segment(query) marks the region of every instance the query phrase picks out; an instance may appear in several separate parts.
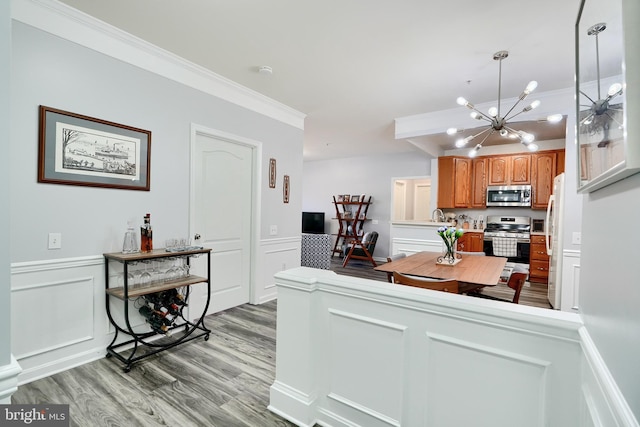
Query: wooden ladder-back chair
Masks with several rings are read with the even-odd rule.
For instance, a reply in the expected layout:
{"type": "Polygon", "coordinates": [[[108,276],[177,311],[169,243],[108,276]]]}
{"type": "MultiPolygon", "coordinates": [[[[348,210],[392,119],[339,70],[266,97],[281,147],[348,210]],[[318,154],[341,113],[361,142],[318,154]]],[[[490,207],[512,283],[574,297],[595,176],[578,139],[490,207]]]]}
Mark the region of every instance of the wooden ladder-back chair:
{"type": "Polygon", "coordinates": [[[446,292],[453,293],[458,293],[459,286],[457,281],[453,279],[435,279],[406,275],[397,272],[393,272],[393,277],[394,283],[399,284],[446,292]]]}

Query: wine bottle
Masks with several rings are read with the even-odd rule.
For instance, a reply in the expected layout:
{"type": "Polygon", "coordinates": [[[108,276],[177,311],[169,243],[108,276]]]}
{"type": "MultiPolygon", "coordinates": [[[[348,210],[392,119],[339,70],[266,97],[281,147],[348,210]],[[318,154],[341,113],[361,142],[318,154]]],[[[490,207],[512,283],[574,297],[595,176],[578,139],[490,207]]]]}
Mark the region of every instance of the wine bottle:
{"type": "Polygon", "coordinates": [[[141,252],[150,252],[153,250],[152,235],[152,228],[150,222],[150,215],[148,212],[144,217],[144,223],[141,227],[141,252]]]}

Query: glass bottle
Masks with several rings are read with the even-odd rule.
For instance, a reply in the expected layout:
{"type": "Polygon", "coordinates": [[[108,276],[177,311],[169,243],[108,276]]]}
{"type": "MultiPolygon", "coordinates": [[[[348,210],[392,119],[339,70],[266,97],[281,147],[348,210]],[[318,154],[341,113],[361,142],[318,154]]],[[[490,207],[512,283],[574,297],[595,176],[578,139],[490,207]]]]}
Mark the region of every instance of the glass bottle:
{"type": "Polygon", "coordinates": [[[152,237],[152,228],[150,222],[150,215],[151,214],[147,213],[144,218],[144,223],[141,227],[141,248],[142,252],[150,252],[153,250],[152,237]]]}
{"type": "Polygon", "coordinates": [[[135,253],[139,252],[139,249],[136,234],[132,222],[128,220],[127,226],[127,230],[124,237],[122,253],[126,254],[135,253]]]}

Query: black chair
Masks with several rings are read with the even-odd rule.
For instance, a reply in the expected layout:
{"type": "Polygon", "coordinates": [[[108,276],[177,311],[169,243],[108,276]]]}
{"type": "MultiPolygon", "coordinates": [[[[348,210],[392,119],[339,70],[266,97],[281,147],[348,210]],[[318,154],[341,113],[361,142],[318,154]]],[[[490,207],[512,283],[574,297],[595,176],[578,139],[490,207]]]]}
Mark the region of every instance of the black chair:
{"type": "Polygon", "coordinates": [[[357,259],[369,261],[376,267],[377,265],[372,256],[374,251],[378,236],[378,232],[371,231],[366,233],[361,239],[355,237],[345,245],[344,250],[346,254],[343,264],[343,267],[347,265],[348,261],[352,259],[357,259]]]}

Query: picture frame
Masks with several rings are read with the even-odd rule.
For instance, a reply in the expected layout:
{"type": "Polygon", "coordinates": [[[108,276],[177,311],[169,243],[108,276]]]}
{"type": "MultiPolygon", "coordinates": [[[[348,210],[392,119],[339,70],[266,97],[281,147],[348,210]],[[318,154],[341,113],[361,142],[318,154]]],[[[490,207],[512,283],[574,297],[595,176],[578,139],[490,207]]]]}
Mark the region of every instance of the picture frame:
{"type": "Polygon", "coordinates": [[[269,188],[275,188],[276,186],[276,159],[274,158],[270,158],[269,163],[269,188]]]}
{"type": "Polygon", "coordinates": [[[360,201],[360,196],[358,195],[355,195],[351,196],[350,202],[353,203],[359,203],[360,201]]]}
{"type": "Polygon", "coordinates": [[[632,20],[637,7],[633,0],[582,0],[575,26],[575,63],[576,71],[575,86],[577,134],[576,152],[577,160],[577,189],[579,193],[593,192],[640,171],[640,146],[635,139],[640,133],[640,124],[635,120],[640,110],[640,79],[638,71],[640,67],[640,54],[632,45],[640,35],[640,30],[632,20]]]}
{"type": "Polygon", "coordinates": [[[55,184],[150,191],[151,131],[146,130],[41,105],[39,113],[38,182],[55,184]]]}
{"type": "Polygon", "coordinates": [[[285,203],[289,203],[290,193],[290,179],[288,175],[284,175],[283,180],[283,202],[285,203]]]}

